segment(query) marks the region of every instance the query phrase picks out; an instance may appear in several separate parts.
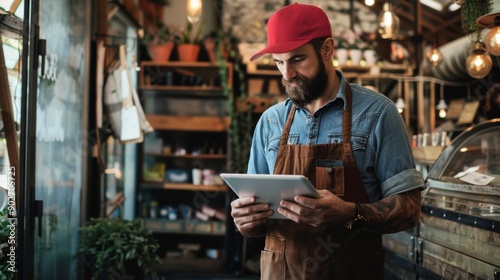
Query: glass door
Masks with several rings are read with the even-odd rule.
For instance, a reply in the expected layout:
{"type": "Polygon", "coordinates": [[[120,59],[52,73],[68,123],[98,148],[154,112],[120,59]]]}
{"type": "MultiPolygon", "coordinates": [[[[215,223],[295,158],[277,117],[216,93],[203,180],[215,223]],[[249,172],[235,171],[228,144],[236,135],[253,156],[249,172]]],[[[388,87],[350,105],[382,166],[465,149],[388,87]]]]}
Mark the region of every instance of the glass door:
{"type": "Polygon", "coordinates": [[[34,258],[34,279],[77,279],[77,260],[74,256],[78,245],[78,230],[80,226],[82,186],[86,185],[86,163],[91,152],[86,140],[89,134],[86,121],[88,108],[89,77],[88,73],[90,41],[88,33],[90,29],[90,1],[80,0],[42,0],[39,7],[39,37],[46,40],[45,54],[38,69],[36,106],[32,106],[36,113],[35,145],[34,172],[35,201],[43,201],[43,217],[37,219],[35,231],[34,258]]]}
{"type": "Polygon", "coordinates": [[[1,37],[0,68],[0,103],[2,119],[0,133],[0,205],[6,200],[6,209],[15,209],[8,212],[9,218],[18,222],[12,232],[15,236],[14,251],[11,255],[8,270],[17,272],[16,279],[78,279],[76,254],[78,243],[78,230],[80,226],[82,186],[86,186],[88,159],[91,153],[88,144],[88,105],[90,54],[91,1],[79,0],[24,0],[0,0],[0,33],[1,37]],[[11,205],[10,200],[17,201],[11,205]]]}

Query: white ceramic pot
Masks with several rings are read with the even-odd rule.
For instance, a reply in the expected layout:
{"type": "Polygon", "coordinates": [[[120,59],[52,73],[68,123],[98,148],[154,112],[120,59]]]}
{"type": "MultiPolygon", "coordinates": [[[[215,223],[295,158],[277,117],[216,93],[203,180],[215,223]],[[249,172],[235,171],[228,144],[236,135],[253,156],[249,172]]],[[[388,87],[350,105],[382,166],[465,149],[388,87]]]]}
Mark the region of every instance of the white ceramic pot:
{"type": "Polygon", "coordinates": [[[362,51],[358,49],[351,49],[350,52],[350,57],[353,65],[360,65],[360,63],[362,55],[362,51]]]}
{"type": "Polygon", "coordinates": [[[368,66],[372,66],[376,64],[377,59],[376,52],[373,50],[365,50],[363,53],[364,58],[368,66]]]}
{"type": "Polygon", "coordinates": [[[341,66],[346,64],[348,56],[348,50],[346,49],[337,49],[336,51],[336,55],[339,65],[341,66]]]}

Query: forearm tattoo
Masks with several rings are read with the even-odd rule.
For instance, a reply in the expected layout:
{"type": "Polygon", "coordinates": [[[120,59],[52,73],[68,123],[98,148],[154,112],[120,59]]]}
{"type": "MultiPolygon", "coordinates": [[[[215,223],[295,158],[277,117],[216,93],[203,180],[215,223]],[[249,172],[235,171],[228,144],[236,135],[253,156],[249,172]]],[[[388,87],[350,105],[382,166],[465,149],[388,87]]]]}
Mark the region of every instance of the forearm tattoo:
{"type": "Polygon", "coordinates": [[[420,197],[420,189],[416,189],[400,194],[392,195],[374,203],[366,204],[362,204],[362,208],[368,221],[365,227],[366,230],[373,232],[382,234],[387,233],[392,233],[410,229],[416,226],[419,220],[421,210],[420,197]]]}

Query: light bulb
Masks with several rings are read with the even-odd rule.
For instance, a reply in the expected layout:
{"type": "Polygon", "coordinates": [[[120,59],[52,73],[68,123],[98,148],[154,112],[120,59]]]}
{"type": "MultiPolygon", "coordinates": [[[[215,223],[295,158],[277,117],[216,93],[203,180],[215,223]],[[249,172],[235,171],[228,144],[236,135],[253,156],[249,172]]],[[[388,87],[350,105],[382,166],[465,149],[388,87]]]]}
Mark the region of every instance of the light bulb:
{"type": "Polygon", "coordinates": [[[486,35],[485,40],[486,49],[487,49],[489,53],[496,56],[500,56],[500,26],[496,26],[490,30],[486,35]]]}
{"type": "Polygon", "coordinates": [[[379,17],[379,25],[378,30],[381,35],[381,37],[385,39],[389,39],[395,36],[399,29],[399,24],[400,24],[398,16],[393,12],[390,10],[390,6],[389,3],[384,3],[384,8],[382,13],[379,17]]]}
{"type": "Polygon", "coordinates": [[[426,57],[429,62],[434,66],[438,66],[443,59],[443,56],[439,49],[435,47],[433,47],[426,53],[426,57]]]}
{"type": "Polygon", "coordinates": [[[365,0],[365,5],[369,6],[373,6],[375,2],[375,0],[365,0]]]}
{"type": "Polygon", "coordinates": [[[440,109],[438,115],[439,113],[439,117],[444,119],[446,117],[447,113],[445,109],[440,109]]]}
{"type": "Polygon", "coordinates": [[[402,113],[404,108],[406,107],[406,105],[404,101],[401,97],[399,97],[396,102],[395,104],[397,108],[399,113],[402,113]]]}
{"type": "Polygon", "coordinates": [[[437,111],[438,109],[439,111],[438,113],[440,118],[445,118],[447,114],[446,109],[447,109],[447,105],[444,99],[440,99],[440,100],[437,106],[436,107],[437,111]]]}
{"type": "Polygon", "coordinates": [[[466,60],[466,70],[470,76],[477,79],[481,79],[488,75],[492,67],[492,60],[489,54],[486,50],[481,42],[477,42],[473,48],[469,51],[469,55],[466,60]]]}
{"type": "Polygon", "coordinates": [[[187,3],[187,18],[191,23],[195,23],[199,21],[201,17],[202,11],[202,4],[201,0],[188,0],[187,3]]]}

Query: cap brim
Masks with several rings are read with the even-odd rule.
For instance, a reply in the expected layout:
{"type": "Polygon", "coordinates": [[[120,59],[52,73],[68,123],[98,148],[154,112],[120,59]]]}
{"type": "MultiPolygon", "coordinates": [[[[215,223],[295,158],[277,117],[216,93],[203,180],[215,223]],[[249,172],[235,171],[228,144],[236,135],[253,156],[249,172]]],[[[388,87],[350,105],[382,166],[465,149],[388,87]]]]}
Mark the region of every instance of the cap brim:
{"type": "Polygon", "coordinates": [[[266,54],[273,53],[283,53],[291,51],[307,43],[313,39],[303,39],[305,40],[301,40],[290,42],[286,42],[276,43],[272,45],[267,47],[251,56],[249,61],[252,61],[266,54]]]}

